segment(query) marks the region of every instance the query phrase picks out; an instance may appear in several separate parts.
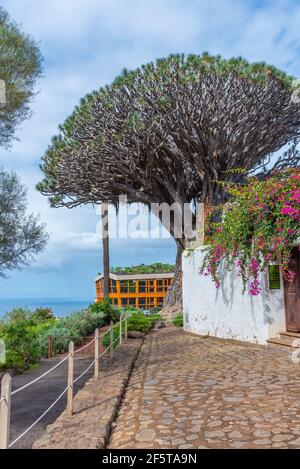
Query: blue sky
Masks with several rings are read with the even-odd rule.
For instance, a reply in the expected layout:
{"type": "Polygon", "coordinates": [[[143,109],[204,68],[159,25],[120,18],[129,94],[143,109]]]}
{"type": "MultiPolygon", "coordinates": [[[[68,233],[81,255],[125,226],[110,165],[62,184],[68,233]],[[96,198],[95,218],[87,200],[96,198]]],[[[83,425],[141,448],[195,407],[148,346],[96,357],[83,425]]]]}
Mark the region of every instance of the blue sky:
{"type": "MultiPolygon", "coordinates": [[[[93,278],[101,268],[101,243],[95,231],[99,218],[91,206],[71,210],[63,209],[50,209],[47,200],[35,191],[34,186],[41,178],[39,160],[58,127],[84,94],[112,81],[124,67],[133,68],[153,59],[177,52],[194,53],[219,53],[226,57],[241,55],[251,61],[265,61],[275,65],[296,76],[300,77],[300,2],[296,0],[159,0],[60,0],[43,1],[36,0],[2,0],[1,4],[24,29],[39,41],[44,60],[44,74],[38,85],[40,92],[32,106],[34,116],[22,125],[17,134],[21,141],[15,143],[10,151],[0,150],[1,163],[8,169],[14,167],[28,188],[29,208],[36,213],[47,223],[50,240],[46,250],[38,256],[35,263],[21,271],[11,272],[9,280],[0,279],[0,298],[25,297],[47,297],[94,298],[93,278]]],[[[148,239],[132,240],[121,240],[111,241],[111,265],[126,265],[156,261],[173,262],[175,255],[175,244],[171,239],[153,240],[148,239]]]]}

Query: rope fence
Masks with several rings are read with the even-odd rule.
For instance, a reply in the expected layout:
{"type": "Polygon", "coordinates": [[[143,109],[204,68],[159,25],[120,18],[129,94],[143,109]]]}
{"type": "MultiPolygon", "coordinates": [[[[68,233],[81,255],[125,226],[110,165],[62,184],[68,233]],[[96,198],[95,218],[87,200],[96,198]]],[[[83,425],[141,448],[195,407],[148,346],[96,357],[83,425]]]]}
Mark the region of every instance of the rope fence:
{"type": "Polygon", "coordinates": [[[80,376],[78,376],[74,381],[73,379],[73,384],[74,384],[82,378],[91,368],[95,363],[95,358],[92,363],[87,367],[85,371],[80,374],[80,376]]]}
{"type": "Polygon", "coordinates": [[[99,330],[96,328],[94,338],[87,344],[74,352],[74,341],[69,342],[69,354],[61,360],[54,366],[38,377],[18,389],[11,391],[12,379],[8,373],[3,376],[1,384],[0,407],[0,449],[5,449],[13,447],[19,441],[55,406],[66,393],[67,395],[67,401],[66,410],[71,416],[73,412],[74,384],[79,381],[94,365],[94,378],[99,380],[99,359],[109,352],[110,357],[112,357],[115,343],[118,341],[120,346],[124,337],[127,341],[127,323],[128,317],[121,314],[119,323],[114,324],[111,320],[109,329],[99,336],[99,330]],[[9,443],[10,424],[11,398],[48,375],[56,369],[66,361],[68,362],[67,377],[67,386],[52,404],[25,430],[13,441],[9,443]],[[94,360],[78,377],[74,379],[74,359],[75,355],[94,343],[94,360]],[[99,339],[109,333],[109,345],[99,356],[99,339]],[[114,329],[119,325],[119,332],[118,336],[114,341],[114,329]],[[122,323],[125,322],[124,329],[122,323]]]}
{"type": "Polygon", "coordinates": [[[17,389],[11,393],[11,397],[12,396],[27,388],[28,387],[37,382],[49,374],[57,368],[69,358],[69,353],[67,356],[50,369],[38,377],[20,388],[17,389]]]}
{"type": "Polygon", "coordinates": [[[84,346],[76,350],[75,350],[74,354],[80,353],[82,351],[89,347],[95,342],[95,337],[93,340],[88,343],[84,346]]]}
{"type": "Polygon", "coordinates": [[[22,433],[11,443],[8,446],[8,448],[11,448],[13,446],[24,436],[44,417],[56,404],[64,395],[66,392],[68,388],[65,388],[65,389],[58,397],[47,409],[41,416],[22,433]]]}

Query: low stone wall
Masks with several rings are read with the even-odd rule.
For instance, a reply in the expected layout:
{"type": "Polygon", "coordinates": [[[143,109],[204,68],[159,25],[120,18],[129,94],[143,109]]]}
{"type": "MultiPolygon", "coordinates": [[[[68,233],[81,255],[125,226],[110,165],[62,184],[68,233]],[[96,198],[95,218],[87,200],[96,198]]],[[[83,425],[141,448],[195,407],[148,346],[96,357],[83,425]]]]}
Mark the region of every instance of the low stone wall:
{"type": "Polygon", "coordinates": [[[243,286],[242,279],[234,272],[223,271],[223,281],[221,287],[217,290],[210,276],[199,275],[199,269],[202,264],[204,253],[204,248],[199,248],[184,253],[182,261],[183,267],[183,301],[184,327],[185,331],[222,338],[246,341],[262,344],[266,344],[267,338],[276,337],[279,331],[285,330],[285,319],[284,298],[281,278],[281,289],[271,291],[268,287],[268,280],[266,275],[262,275],[262,291],[260,295],[253,297],[246,292],[242,294],[243,286]]]}
{"type": "Polygon", "coordinates": [[[74,414],[71,416],[65,411],[59,416],[55,422],[48,426],[44,435],[34,443],[33,449],[92,449],[103,448],[105,445],[111,430],[111,426],[116,414],[127,385],[133,367],[143,341],[143,339],[131,339],[116,349],[112,358],[104,357],[100,360],[100,371],[98,380],[90,379],[74,398],[74,414]]]}

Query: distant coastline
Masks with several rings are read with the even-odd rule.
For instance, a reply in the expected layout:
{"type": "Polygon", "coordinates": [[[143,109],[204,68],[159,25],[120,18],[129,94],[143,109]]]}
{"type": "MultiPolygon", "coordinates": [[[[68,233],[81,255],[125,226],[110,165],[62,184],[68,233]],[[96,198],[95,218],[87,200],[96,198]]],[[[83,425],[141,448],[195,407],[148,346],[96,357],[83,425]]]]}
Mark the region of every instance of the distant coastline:
{"type": "Polygon", "coordinates": [[[86,307],[94,300],[92,299],[82,299],[60,298],[16,298],[18,299],[10,298],[5,299],[0,299],[0,317],[4,317],[5,313],[16,307],[26,307],[32,311],[38,307],[50,307],[53,311],[56,316],[64,316],[73,312],[73,311],[77,311],[86,307]]]}

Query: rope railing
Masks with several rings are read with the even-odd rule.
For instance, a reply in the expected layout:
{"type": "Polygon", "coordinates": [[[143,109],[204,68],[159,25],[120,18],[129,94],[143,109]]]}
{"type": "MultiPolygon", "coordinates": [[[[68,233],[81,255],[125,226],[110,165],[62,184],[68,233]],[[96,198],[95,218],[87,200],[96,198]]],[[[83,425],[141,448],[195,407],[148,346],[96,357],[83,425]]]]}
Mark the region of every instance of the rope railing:
{"type": "MultiPolygon", "coordinates": [[[[89,370],[95,363],[96,359],[94,359],[92,363],[87,367],[85,371],[81,373],[81,375],[74,380],[73,383],[74,384],[82,378],[89,370]]],[[[109,352],[109,347],[108,347],[98,356],[98,360],[99,359],[107,353],[108,350],[109,352]]],[[[109,331],[104,332],[106,333],[109,331]]],[[[103,335],[105,335],[104,333],[103,335]]]]}
{"type": "Polygon", "coordinates": [[[104,337],[109,331],[110,333],[111,327],[108,327],[110,328],[105,331],[100,335],[99,334],[99,338],[104,337]]]}
{"type": "Polygon", "coordinates": [[[13,446],[24,436],[48,413],[57,403],[64,395],[67,391],[67,386],[64,390],[58,397],[47,409],[40,417],[33,422],[33,424],[32,424],[11,443],[8,446],[8,448],[11,448],[13,446]]]}
{"type": "Polygon", "coordinates": [[[127,340],[127,325],[128,315],[121,316],[119,322],[114,325],[112,320],[109,327],[100,337],[98,329],[95,330],[95,337],[87,344],[74,352],[74,341],[69,342],[69,354],[44,373],[23,386],[11,392],[12,377],[7,373],[3,378],[1,384],[0,407],[0,449],[4,449],[11,448],[31,430],[58,402],[67,392],[67,403],[66,410],[71,416],[73,412],[74,385],[94,366],[94,378],[99,379],[99,359],[104,356],[108,351],[112,357],[114,345],[118,341],[121,346],[123,334],[127,340]],[[24,431],[12,442],[9,444],[11,397],[29,387],[48,375],[66,361],[68,361],[68,375],[67,373],[68,385],[64,390],[50,406],[24,431]],[[74,360],[75,354],[91,346],[94,342],[94,352],[95,356],[93,361],[89,365],[79,376],[74,379],[74,360]],[[109,334],[109,345],[99,356],[99,338],[109,334]],[[114,328],[119,326],[119,332],[118,336],[114,341],[114,328]],[[125,328],[122,327],[125,320],[125,328]]]}
{"type": "Polygon", "coordinates": [[[98,358],[100,358],[106,354],[109,350],[109,347],[107,347],[101,354],[101,356],[100,354],[98,358]]]}
{"type": "Polygon", "coordinates": [[[69,354],[58,363],[54,366],[41,375],[30,382],[15,390],[11,393],[11,397],[12,396],[16,394],[25,389],[31,385],[37,382],[49,374],[67,360],[68,360],[70,354],[69,354]]]}
{"type": "MultiPolygon", "coordinates": [[[[75,350],[74,353],[75,354],[76,354],[84,350],[89,347],[95,342],[96,338],[93,339],[85,345],[84,346],[80,348],[75,350]]],[[[98,336],[100,338],[107,334],[110,330],[110,328],[107,330],[102,334],[98,336]]],[[[119,324],[118,322],[117,325],[119,324]]]]}
{"type": "Polygon", "coordinates": [[[84,350],[88,347],[89,347],[95,342],[95,338],[89,342],[84,346],[80,348],[75,350],[74,353],[75,354],[76,354],[84,350]]]}
{"type": "Polygon", "coordinates": [[[87,367],[85,371],[80,374],[82,375],[78,376],[74,381],[73,379],[73,384],[74,384],[82,378],[90,369],[95,363],[95,359],[94,359],[91,364],[87,367]]]}

